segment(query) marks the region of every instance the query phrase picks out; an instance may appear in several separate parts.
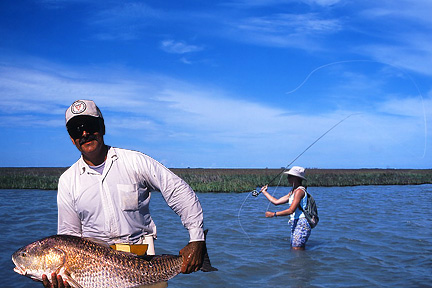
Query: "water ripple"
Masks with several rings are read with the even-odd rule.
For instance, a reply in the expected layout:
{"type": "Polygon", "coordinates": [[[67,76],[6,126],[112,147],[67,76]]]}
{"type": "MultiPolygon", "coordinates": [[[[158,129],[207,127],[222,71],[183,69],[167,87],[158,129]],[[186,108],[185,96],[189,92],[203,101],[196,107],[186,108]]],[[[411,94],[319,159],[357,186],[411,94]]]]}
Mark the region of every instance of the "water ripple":
{"type": "MultiPolygon", "coordinates": [[[[169,287],[394,287],[425,287],[432,283],[432,258],[432,214],[430,207],[432,200],[432,185],[413,186],[382,186],[310,188],[309,192],[313,194],[318,204],[321,222],[312,232],[306,251],[290,251],[288,218],[281,217],[268,219],[263,216],[268,204],[264,197],[249,197],[243,206],[238,218],[238,211],[247,194],[210,193],[198,194],[205,213],[205,227],[209,229],[207,245],[212,264],[220,270],[212,273],[200,272],[176,277],[169,282],[169,287]],[[242,226],[247,235],[240,229],[239,220],[242,226]]],[[[10,259],[11,254],[21,246],[37,239],[56,233],[56,191],[18,190],[0,190],[2,246],[0,253],[1,277],[7,288],[10,282],[17,288],[38,287],[34,282],[13,272],[13,265],[10,259]]],[[[188,233],[182,226],[179,219],[166,204],[159,193],[154,193],[151,205],[152,216],[158,227],[158,238],[155,252],[175,254],[188,243],[188,233]]],[[[275,197],[279,197],[287,193],[286,188],[279,187],[275,197]]],[[[287,206],[270,206],[271,211],[286,209],[287,206]]]]}

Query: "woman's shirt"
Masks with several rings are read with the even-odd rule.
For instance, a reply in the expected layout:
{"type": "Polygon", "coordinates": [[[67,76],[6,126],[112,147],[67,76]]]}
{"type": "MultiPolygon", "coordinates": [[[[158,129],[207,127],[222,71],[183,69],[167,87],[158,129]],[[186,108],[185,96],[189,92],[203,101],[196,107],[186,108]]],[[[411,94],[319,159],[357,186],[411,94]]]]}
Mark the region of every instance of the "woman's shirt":
{"type": "MultiPolygon", "coordinates": [[[[294,213],[290,214],[290,221],[292,220],[301,218],[305,218],[305,216],[303,212],[297,207],[294,213]]],[[[301,186],[300,186],[295,190],[299,189],[303,190],[305,193],[304,197],[301,199],[299,205],[304,209],[306,208],[307,200],[307,195],[305,187],[301,186]]],[[[289,198],[289,202],[287,202],[291,205],[294,199],[295,193],[292,193],[290,197],[289,198]]]]}

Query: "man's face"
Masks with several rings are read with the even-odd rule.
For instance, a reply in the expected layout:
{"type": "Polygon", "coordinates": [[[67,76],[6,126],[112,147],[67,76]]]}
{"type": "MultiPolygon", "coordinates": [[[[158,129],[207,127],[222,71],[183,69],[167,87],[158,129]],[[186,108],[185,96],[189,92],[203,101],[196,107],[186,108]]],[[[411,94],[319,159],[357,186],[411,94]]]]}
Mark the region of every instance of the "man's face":
{"type": "Polygon", "coordinates": [[[94,155],[101,152],[104,145],[103,134],[103,130],[101,122],[98,118],[93,117],[89,116],[77,116],[69,121],[67,126],[70,137],[73,143],[83,155],[88,156],[94,155]]]}

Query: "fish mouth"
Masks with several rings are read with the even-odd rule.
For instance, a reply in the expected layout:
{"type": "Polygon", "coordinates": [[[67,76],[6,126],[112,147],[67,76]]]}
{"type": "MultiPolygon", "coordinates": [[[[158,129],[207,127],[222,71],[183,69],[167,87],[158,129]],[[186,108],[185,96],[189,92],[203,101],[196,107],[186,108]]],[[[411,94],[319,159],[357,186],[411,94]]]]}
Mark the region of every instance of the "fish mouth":
{"type": "Polygon", "coordinates": [[[25,277],[26,273],[25,270],[18,266],[16,266],[13,270],[17,273],[21,275],[24,275],[25,277]]]}
{"type": "Polygon", "coordinates": [[[15,257],[12,257],[12,261],[15,265],[16,267],[13,268],[14,272],[19,273],[17,274],[24,275],[25,277],[26,273],[25,269],[18,264],[17,263],[15,260],[16,260],[15,257]]]}

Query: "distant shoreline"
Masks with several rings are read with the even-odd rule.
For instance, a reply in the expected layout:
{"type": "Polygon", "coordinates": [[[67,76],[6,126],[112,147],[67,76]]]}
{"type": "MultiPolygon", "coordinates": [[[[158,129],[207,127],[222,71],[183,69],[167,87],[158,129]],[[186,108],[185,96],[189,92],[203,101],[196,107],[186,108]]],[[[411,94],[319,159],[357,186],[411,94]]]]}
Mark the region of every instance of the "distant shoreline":
{"type": "MultiPolygon", "coordinates": [[[[308,180],[307,186],[312,187],[323,186],[321,187],[344,186],[375,185],[407,185],[432,184],[432,169],[319,169],[311,168],[306,170],[308,180]]],[[[279,174],[283,169],[267,168],[262,169],[232,168],[171,168],[169,169],[182,178],[197,192],[245,192],[253,190],[258,186],[266,184],[279,174]]],[[[0,167],[0,189],[31,189],[56,190],[59,176],[69,167],[0,167]]],[[[280,186],[288,186],[286,177],[282,177],[280,186]]],[[[279,177],[271,184],[276,185],[279,180],[279,177]]]]}

